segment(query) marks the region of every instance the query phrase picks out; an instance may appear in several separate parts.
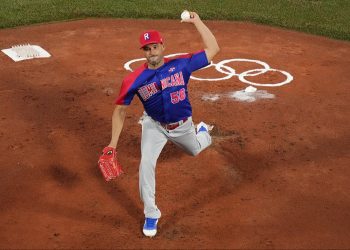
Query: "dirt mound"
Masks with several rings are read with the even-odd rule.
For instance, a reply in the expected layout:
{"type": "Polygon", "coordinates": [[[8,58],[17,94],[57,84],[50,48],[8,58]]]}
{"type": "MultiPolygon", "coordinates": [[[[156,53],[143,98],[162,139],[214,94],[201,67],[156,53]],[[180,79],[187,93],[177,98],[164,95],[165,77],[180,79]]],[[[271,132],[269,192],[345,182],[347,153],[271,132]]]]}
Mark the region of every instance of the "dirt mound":
{"type": "MultiPolygon", "coordinates": [[[[91,19],[78,21],[0,30],[0,48],[8,48],[15,44],[38,44],[52,54],[52,58],[31,60],[15,63],[4,54],[0,53],[0,151],[0,248],[256,248],[346,248],[350,247],[349,154],[349,111],[350,43],[258,25],[233,22],[207,22],[219,41],[221,51],[214,62],[235,58],[253,59],[268,63],[273,68],[289,72],[295,80],[280,87],[256,87],[274,95],[274,98],[245,102],[231,98],[231,92],[241,90],[248,86],[236,76],[220,81],[206,81],[192,80],[189,87],[195,122],[204,121],[214,125],[212,146],[193,159],[170,143],[164,149],[157,165],[157,202],[163,214],[159,224],[159,235],[151,240],[142,236],[143,211],[138,192],[138,167],[140,155],[140,126],[137,122],[142,113],[142,106],[136,98],[129,109],[118,147],[120,158],[126,174],[112,183],[105,183],[96,165],[100,150],[109,142],[113,102],[119,91],[121,80],[128,73],[123,67],[125,62],[144,56],[138,49],[138,35],[141,31],[154,28],[160,30],[165,38],[167,54],[202,50],[201,40],[192,26],[173,21],[91,19]],[[216,98],[202,98],[208,94],[216,98]]],[[[246,76],[246,80],[263,83],[286,79],[280,72],[270,72],[266,75],[246,76]]],[[[227,76],[212,68],[196,72],[196,77],[215,78],[227,76]]],[[[237,73],[261,67],[247,63],[240,66],[230,61],[222,71],[237,67],[237,73]]]]}

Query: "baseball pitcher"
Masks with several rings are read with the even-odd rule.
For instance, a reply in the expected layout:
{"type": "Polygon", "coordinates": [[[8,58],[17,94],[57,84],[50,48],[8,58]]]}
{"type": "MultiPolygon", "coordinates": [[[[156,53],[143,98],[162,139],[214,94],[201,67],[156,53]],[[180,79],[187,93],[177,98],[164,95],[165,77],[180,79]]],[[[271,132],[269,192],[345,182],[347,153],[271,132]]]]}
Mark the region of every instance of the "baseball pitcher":
{"type": "Polygon", "coordinates": [[[98,164],[107,182],[123,173],[120,163],[118,162],[116,149],[118,141],[124,122],[127,107],[136,94],[141,101],[145,109],[142,121],[141,158],[139,169],[139,186],[140,196],[144,204],[145,221],[143,228],[144,235],[151,237],[155,236],[157,232],[157,223],[162,214],[156,205],[155,192],[155,170],[157,160],[168,139],[189,154],[195,156],[211,144],[210,127],[202,121],[195,127],[192,118],[192,109],[189,101],[187,88],[191,73],[208,65],[219,50],[217,41],[212,33],[195,12],[189,12],[189,18],[185,18],[181,22],[193,24],[201,36],[205,46],[204,50],[171,59],[164,58],[165,49],[162,37],[158,31],[152,30],[144,32],[139,36],[140,47],[143,51],[147,62],[124,78],[112,117],[112,136],[109,145],[104,148],[98,164]]]}

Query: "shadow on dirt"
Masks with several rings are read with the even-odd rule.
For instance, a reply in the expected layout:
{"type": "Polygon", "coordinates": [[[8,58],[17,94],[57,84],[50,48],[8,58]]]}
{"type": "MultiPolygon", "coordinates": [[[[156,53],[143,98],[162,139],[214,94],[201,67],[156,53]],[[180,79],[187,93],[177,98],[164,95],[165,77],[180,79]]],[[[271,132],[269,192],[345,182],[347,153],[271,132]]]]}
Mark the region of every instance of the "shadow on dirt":
{"type": "Polygon", "coordinates": [[[73,172],[72,170],[61,165],[51,165],[49,168],[49,175],[51,175],[54,180],[55,181],[60,185],[63,187],[67,188],[71,188],[76,186],[81,180],[77,172],[73,172]]]}

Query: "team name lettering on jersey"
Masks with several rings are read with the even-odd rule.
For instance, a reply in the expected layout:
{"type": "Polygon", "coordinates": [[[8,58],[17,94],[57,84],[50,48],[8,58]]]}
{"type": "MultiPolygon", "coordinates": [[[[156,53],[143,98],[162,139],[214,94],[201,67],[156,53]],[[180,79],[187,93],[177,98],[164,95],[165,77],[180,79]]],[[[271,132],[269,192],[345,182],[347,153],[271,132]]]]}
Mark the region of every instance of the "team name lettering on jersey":
{"type": "Polygon", "coordinates": [[[180,72],[173,74],[168,77],[161,79],[162,90],[167,89],[165,88],[176,86],[185,85],[185,83],[182,72],[180,70],[180,72]]]}
{"type": "Polygon", "coordinates": [[[153,82],[138,89],[138,92],[143,100],[145,101],[149,99],[152,96],[158,92],[159,90],[156,83],[157,82],[153,82]]]}

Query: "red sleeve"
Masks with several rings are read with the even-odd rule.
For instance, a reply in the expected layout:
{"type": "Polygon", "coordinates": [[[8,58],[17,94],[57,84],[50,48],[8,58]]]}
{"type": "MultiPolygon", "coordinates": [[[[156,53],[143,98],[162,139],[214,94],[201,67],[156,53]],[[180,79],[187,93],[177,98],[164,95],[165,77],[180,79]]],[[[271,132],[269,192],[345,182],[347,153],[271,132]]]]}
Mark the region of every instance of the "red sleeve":
{"type": "Polygon", "coordinates": [[[115,104],[120,105],[129,105],[131,102],[136,92],[136,88],[133,88],[133,86],[136,80],[140,74],[144,71],[145,67],[143,64],[141,67],[140,67],[130,74],[123,79],[119,95],[115,102],[115,104]]]}

